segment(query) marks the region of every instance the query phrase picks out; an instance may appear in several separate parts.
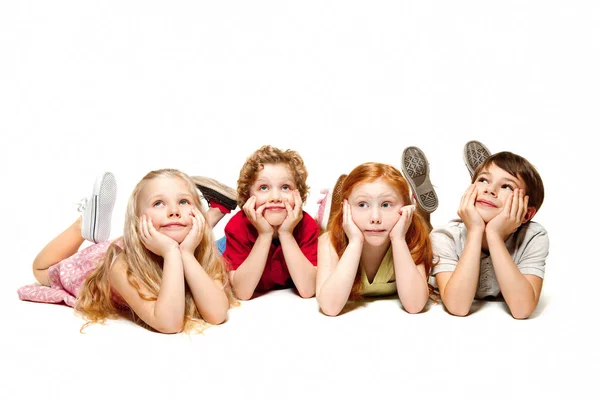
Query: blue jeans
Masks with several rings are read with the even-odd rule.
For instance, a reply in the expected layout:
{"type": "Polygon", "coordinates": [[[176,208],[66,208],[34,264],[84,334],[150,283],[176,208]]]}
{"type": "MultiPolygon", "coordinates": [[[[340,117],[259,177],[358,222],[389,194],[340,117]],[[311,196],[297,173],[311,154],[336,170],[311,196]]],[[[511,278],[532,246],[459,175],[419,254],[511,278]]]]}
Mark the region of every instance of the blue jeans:
{"type": "Polygon", "coordinates": [[[226,237],[221,237],[223,238],[218,239],[215,243],[220,254],[223,254],[226,248],[226,237]]]}

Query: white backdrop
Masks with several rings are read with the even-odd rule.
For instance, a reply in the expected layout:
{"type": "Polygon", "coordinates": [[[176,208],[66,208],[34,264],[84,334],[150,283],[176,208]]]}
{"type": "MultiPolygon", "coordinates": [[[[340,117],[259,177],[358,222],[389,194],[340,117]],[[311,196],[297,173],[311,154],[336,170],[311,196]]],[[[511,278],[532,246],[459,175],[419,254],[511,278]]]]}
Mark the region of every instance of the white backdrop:
{"type": "MultiPolygon", "coordinates": [[[[597,225],[597,155],[591,139],[599,130],[600,6],[594,1],[373,1],[235,1],[33,1],[0,4],[0,158],[3,270],[0,295],[4,308],[0,364],[5,372],[0,385],[0,398],[20,398],[41,395],[51,399],[130,394],[148,398],[187,396],[279,398],[392,396],[441,396],[453,398],[562,398],[590,392],[598,365],[596,290],[598,257],[590,226],[597,225]],[[234,186],[245,158],[264,143],[299,151],[308,166],[311,194],[305,208],[314,214],[319,189],[333,184],[339,175],[368,160],[399,165],[402,148],[415,144],[427,153],[440,205],[431,220],[437,226],[455,217],[458,200],[470,181],[462,160],[462,147],[467,140],[479,139],[493,151],[509,150],[527,157],[539,170],[546,185],[546,199],[536,219],[550,232],[551,248],[541,305],[531,321],[514,321],[501,303],[489,303],[467,318],[451,317],[438,305],[415,317],[400,311],[397,300],[380,300],[334,319],[318,313],[315,299],[303,300],[284,290],[247,302],[230,313],[230,321],[198,337],[156,335],[123,321],[93,327],[79,335],[80,320],[69,308],[19,302],[17,287],[34,282],[29,265],[41,247],[77,217],[75,202],[88,194],[96,176],[105,169],[115,173],[119,186],[113,233],[120,236],[126,200],[136,182],[149,170],[172,166],[193,175],[207,175],[234,186]]],[[[220,237],[224,223],[215,229],[220,237]]]]}

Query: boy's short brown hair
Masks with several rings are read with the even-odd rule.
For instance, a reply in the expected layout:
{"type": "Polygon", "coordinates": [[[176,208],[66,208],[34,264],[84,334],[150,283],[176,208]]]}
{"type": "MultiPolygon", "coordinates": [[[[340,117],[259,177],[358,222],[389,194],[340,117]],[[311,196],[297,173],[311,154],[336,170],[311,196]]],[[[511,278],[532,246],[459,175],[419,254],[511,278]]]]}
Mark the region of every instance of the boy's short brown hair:
{"type": "Polygon", "coordinates": [[[544,188],[542,179],[534,166],[525,158],[510,152],[500,152],[490,156],[476,169],[472,178],[473,184],[481,172],[493,164],[515,177],[520,178],[526,183],[525,193],[529,196],[528,206],[534,207],[538,212],[544,200],[544,188]]]}
{"type": "Polygon", "coordinates": [[[308,173],[303,160],[297,152],[289,149],[284,151],[269,145],[265,145],[260,148],[250,155],[240,170],[240,174],[237,183],[238,204],[241,209],[250,196],[250,188],[257,178],[258,172],[263,169],[265,164],[283,164],[288,167],[294,179],[295,184],[304,203],[307,199],[309,187],[306,182],[308,173]]]}

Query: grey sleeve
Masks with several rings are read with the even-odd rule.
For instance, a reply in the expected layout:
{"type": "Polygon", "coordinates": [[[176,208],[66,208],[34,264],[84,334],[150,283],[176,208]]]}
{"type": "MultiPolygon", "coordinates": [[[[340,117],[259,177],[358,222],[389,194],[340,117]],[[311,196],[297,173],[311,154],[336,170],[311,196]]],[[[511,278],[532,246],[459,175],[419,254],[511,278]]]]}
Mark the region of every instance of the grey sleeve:
{"type": "Polygon", "coordinates": [[[542,230],[534,235],[524,246],[521,256],[516,264],[520,272],[525,275],[534,275],[544,279],[546,259],[549,253],[549,239],[546,231],[542,230]]]}
{"type": "Polygon", "coordinates": [[[440,272],[451,272],[455,270],[459,258],[456,246],[457,245],[453,236],[449,231],[442,229],[434,230],[430,235],[434,257],[434,261],[439,260],[438,264],[434,266],[433,270],[431,274],[433,276],[440,272]]]}

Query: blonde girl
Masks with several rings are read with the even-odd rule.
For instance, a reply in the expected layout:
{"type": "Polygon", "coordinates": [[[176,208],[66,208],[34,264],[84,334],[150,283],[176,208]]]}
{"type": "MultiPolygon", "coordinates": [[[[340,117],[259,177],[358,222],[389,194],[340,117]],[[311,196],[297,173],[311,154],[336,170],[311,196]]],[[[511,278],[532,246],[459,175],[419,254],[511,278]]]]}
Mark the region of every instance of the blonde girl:
{"type": "Polygon", "coordinates": [[[96,183],[94,191],[82,217],[47,245],[36,258],[33,264],[34,275],[43,286],[30,286],[19,289],[19,297],[24,300],[51,302],[63,302],[76,308],[90,323],[101,322],[108,318],[124,317],[162,333],[201,330],[205,323],[219,324],[225,321],[232,299],[224,263],[215,246],[211,228],[206,222],[206,217],[200,209],[200,198],[194,183],[186,174],[174,169],[163,169],[148,173],[135,187],[128,201],[123,237],[106,243],[110,229],[110,220],[116,189],[112,174],[104,174],[96,183]],[[97,243],[77,252],[85,238],[97,243]]]}

